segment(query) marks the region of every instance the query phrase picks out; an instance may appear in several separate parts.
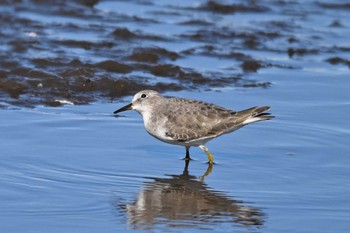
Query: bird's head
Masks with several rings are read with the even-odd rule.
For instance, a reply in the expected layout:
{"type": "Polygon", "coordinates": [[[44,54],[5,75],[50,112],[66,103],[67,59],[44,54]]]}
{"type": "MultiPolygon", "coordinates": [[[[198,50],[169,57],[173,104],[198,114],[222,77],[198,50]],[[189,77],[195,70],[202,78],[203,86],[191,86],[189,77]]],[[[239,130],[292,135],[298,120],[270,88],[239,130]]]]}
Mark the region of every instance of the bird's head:
{"type": "Polygon", "coordinates": [[[130,104],[127,105],[115,111],[114,114],[115,114],[128,110],[135,110],[142,114],[144,112],[150,110],[153,105],[154,107],[158,101],[162,98],[163,98],[158,92],[151,90],[144,90],[135,94],[130,104]]]}

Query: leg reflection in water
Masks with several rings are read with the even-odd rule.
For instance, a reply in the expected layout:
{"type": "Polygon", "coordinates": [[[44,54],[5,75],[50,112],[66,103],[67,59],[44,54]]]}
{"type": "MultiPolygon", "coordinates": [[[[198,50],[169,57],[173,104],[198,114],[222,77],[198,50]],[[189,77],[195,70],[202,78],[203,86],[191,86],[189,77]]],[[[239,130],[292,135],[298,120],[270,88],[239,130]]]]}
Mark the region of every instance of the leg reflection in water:
{"type": "Polygon", "coordinates": [[[212,229],[221,224],[229,224],[235,227],[244,227],[253,228],[263,226],[265,215],[259,208],[248,206],[242,201],[233,199],[220,191],[213,190],[205,184],[204,178],[210,174],[213,168],[210,163],[203,176],[197,177],[189,174],[189,160],[185,160],[185,166],[181,175],[166,175],[166,178],[147,178],[152,180],[144,184],[135,201],[129,204],[119,205],[121,211],[126,214],[128,224],[130,228],[143,230],[148,229],[160,229],[163,227],[188,227],[212,229]]]}

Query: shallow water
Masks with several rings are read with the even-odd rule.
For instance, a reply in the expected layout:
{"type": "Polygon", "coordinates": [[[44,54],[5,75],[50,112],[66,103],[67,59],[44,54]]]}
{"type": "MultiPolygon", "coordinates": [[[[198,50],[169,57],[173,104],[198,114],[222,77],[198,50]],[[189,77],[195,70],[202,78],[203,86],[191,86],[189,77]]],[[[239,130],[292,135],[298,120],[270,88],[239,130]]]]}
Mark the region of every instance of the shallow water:
{"type": "Polygon", "coordinates": [[[20,37],[9,37],[14,29],[3,24],[0,35],[4,42],[1,46],[0,93],[0,157],[0,224],[2,232],[121,232],[132,230],[143,232],[332,232],[346,232],[350,227],[349,180],[350,174],[350,132],[348,120],[350,102],[349,55],[349,6],[341,1],[319,2],[260,1],[251,8],[228,4],[224,7],[212,3],[180,1],[175,6],[165,2],[157,3],[150,1],[100,1],[90,10],[83,4],[46,6],[36,9],[36,3],[20,1],[20,5],[6,4],[1,8],[2,20],[12,12],[19,12],[10,18],[24,35],[33,31],[41,35],[29,50],[21,50],[20,37]],[[130,94],[145,87],[158,89],[168,95],[199,99],[237,110],[257,105],[270,105],[275,119],[247,126],[234,133],[220,137],[207,144],[216,162],[211,171],[206,162],[206,156],[199,148],[191,148],[192,161],[185,167],[183,148],[159,142],[145,132],[141,118],[136,112],[126,112],[116,118],[111,113],[130,100],[130,94]],[[73,85],[69,87],[70,96],[55,75],[61,76],[79,84],[82,78],[90,78],[95,87],[84,91],[73,85]],[[109,34],[117,28],[124,27],[135,33],[134,38],[117,40],[109,34]],[[103,62],[110,59],[129,65],[131,70],[126,73],[115,72],[103,62]],[[148,55],[138,62],[127,57],[135,49],[144,49],[148,55]],[[123,83],[124,89],[113,87],[103,77],[113,80],[132,80],[131,84],[123,83]],[[61,100],[89,105],[68,105],[53,107],[61,100]],[[148,66],[168,64],[166,72],[160,68],[152,71],[148,66]],[[19,22],[24,18],[31,19],[26,30],[19,22]],[[48,85],[47,89],[36,89],[37,82],[48,85]],[[21,68],[34,69],[37,73],[29,75],[21,68]],[[183,76],[173,66],[177,66],[188,73],[183,76]],[[159,60],[152,60],[152,53],[159,55],[159,60]],[[153,45],[167,50],[154,50],[153,45]],[[17,80],[15,85],[7,80],[17,80]]]}
{"type": "Polygon", "coordinates": [[[118,232],[130,229],[164,231],[194,232],[209,229],[215,232],[229,232],[233,231],[250,232],[342,232],[349,228],[349,210],[348,195],[350,187],[347,181],[350,174],[348,150],[349,129],[345,128],[348,102],[339,100],[337,95],[350,100],[345,83],[349,82],[347,77],[338,76],[331,85],[328,77],[319,77],[315,80],[296,77],[303,80],[303,87],[293,88],[299,82],[280,81],[279,87],[267,90],[249,89],[226,89],[221,92],[211,92],[204,97],[199,92],[183,92],[175,94],[192,98],[199,98],[231,108],[237,109],[267,103],[273,106],[272,113],[278,117],[272,121],[248,126],[235,133],[211,141],[208,145],[217,162],[210,174],[203,177],[208,167],[205,154],[197,148],[191,149],[193,160],[184,172],[183,148],[162,143],[149,136],[143,128],[141,118],[135,112],[126,112],[123,117],[114,118],[111,113],[122,104],[96,104],[78,107],[72,106],[55,108],[39,107],[32,110],[22,109],[1,111],[1,130],[2,158],[0,163],[2,192],[0,206],[4,213],[1,217],[2,228],[8,232],[39,231],[60,232],[64,229],[77,232],[118,232]],[[327,97],[325,93],[334,88],[337,92],[327,97]],[[298,98],[292,99],[290,95],[298,91],[298,98]]]}

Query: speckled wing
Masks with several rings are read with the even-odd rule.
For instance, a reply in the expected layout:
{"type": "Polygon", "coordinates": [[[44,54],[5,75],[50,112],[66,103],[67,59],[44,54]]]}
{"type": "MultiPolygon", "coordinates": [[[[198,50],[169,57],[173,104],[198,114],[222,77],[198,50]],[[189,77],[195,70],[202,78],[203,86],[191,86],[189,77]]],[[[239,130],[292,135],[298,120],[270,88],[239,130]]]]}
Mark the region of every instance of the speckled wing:
{"type": "Polygon", "coordinates": [[[161,111],[166,115],[167,120],[166,125],[166,136],[178,141],[190,141],[203,138],[210,138],[218,136],[231,127],[233,122],[227,120],[229,119],[233,120],[237,113],[233,111],[211,104],[194,100],[172,98],[168,100],[168,104],[165,111],[161,111]]]}

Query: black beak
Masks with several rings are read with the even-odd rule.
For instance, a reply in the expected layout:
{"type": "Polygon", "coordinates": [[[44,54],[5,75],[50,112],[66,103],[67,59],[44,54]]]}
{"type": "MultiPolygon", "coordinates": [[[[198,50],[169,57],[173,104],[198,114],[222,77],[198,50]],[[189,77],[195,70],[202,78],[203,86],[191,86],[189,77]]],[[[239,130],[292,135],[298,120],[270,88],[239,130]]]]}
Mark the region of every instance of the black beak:
{"type": "Polygon", "coordinates": [[[114,110],[114,114],[116,114],[120,112],[122,112],[128,110],[132,110],[132,104],[131,103],[127,105],[115,111],[114,110]]]}

